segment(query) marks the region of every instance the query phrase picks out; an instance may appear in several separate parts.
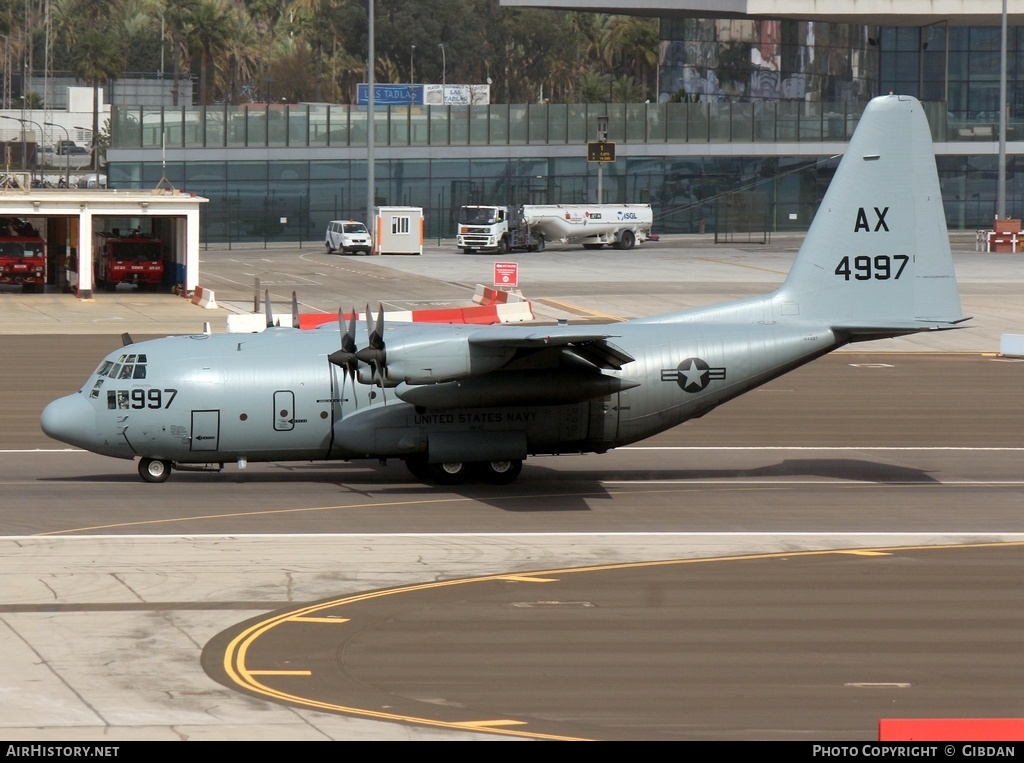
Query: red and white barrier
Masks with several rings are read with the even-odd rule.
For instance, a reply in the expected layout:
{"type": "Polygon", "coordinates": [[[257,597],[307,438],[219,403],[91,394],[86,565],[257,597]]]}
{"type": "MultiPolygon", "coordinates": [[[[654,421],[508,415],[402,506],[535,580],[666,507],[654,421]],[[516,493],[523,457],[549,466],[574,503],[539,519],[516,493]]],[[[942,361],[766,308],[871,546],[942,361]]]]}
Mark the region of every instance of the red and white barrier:
{"type": "Polygon", "coordinates": [[[519,290],[511,291],[502,290],[478,284],[475,290],[473,301],[477,304],[483,305],[502,304],[526,301],[519,290]]]}
{"type": "MultiPolygon", "coordinates": [[[[531,303],[524,301],[515,303],[466,307],[384,312],[385,323],[401,323],[418,322],[423,323],[489,325],[501,323],[520,323],[534,320],[531,303]]],[[[299,325],[300,329],[312,329],[324,324],[337,321],[337,314],[299,314],[299,325]]],[[[365,314],[356,312],[356,321],[365,321],[365,314]]],[[[350,314],[344,314],[344,320],[350,320],[350,314]]],[[[372,319],[377,320],[377,314],[373,313],[372,319]]]]}
{"type": "MultiPolygon", "coordinates": [[[[535,320],[531,303],[518,292],[509,292],[478,285],[474,299],[478,304],[473,306],[384,312],[385,323],[418,323],[483,325],[523,323],[535,320]]],[[[266,329],[266,316],[261,313],[248,313],[227,315],[227,333],[259,333],[266,329]]],[[[298,318],[298,328],[305,330],[314,329],[324,324],[337,322],[339,316],[335,313],[299,313],[298,318]]],[[[281,314],[274,313],[274,324],[278,326],[294,326],[293,317],[290,312],[281,314]]],[[[356,320],[361,322],[366,320],[366,314],[355,312],[356,320]]],[[[344,314],[343,318],[346,322],[351,319],[351,314],[344,314]]],[[[379,313],[373,312],[371,316],[375,322],[379,313]]],[[[212,291],[202,290],[209,293],[212,302],[212,291]]],[[[196,295],[202,291],[197,288],[196,295]]]]}
{"type": "Polygon", "coordinates": [[[213,290],[204,288],[198,285],[192,295],[191,303],[207,309],[215,309],[218,307],[216,303],[215,296],[213,290]]]}

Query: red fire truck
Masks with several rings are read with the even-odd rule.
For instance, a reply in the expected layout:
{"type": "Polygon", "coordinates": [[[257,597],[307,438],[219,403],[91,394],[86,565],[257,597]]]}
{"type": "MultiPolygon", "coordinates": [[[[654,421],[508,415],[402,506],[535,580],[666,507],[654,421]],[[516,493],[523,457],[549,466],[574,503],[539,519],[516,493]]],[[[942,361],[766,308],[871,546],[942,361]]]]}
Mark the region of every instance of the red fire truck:
{"type": "Polygon", "coordinates": [[[97,232],[94,238],[95,277],[97,285],[111,292],[121,283],[134,284],[140,289],[156,290],[161,284],[164,274],[164,243],[159,239],[137,231],[126,233],[114,228],[111,232],[97,232]]]}
{"type": "Polygon", "coordinates": [[[43,292],[46,280],[46,243],[39,233],[31,224],[16,218],[0,218],[0,284],[20,284],[24,291],[43,292]]]}

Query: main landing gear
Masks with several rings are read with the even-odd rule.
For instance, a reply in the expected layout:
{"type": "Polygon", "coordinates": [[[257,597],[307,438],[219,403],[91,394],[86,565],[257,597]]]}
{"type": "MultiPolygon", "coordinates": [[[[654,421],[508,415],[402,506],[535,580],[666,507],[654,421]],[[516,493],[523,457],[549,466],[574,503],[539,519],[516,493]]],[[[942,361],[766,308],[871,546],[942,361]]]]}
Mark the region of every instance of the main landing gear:
{"type": "Polygon", "coordinates": [[[172,467],[170,461],[148,458],[143,458],[139,461],[138,470],[141,477],[145,482],[154,483],[164,483],[170,476],[172,467]]]}
{"type": "Polygon", "coordinates": [[[522,469],[523,462],[519,460],[481,462],[448,462],[429,465],[423,456],[406,458],[406,466],[413,475],[419,479],[442,485],[456,485],[471,481],[479,480],[488,484],[501,485],[510,484],[518,477],[522,469]]]}

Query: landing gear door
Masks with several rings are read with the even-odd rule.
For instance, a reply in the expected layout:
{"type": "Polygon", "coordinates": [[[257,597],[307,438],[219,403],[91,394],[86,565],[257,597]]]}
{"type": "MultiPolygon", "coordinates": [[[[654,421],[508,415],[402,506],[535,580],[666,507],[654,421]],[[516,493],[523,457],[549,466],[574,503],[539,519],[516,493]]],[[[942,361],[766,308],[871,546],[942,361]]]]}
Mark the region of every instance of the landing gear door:
{"type": "Polygon", "coordinates": [[[589,429],[590,439],[597,443],[607,443],[612,446],[617,439],[619,427],[619,392],[608,396],[590,401],[590,414],[589,429]]]}
{"type": "Polygon", "coordinates": [[[275,408],[274,425],[275,431],[291,431],[295,427],[294,416],[295,398],[293,392],[288,390],[279,390],[274,393],[274,404],[275,408]]]}
{"type": "Polygon", "coordinates": [[[219,447],[219,410],[193,410],[191,424],[191,438],[190,451],[216,451],[219,447]]]}

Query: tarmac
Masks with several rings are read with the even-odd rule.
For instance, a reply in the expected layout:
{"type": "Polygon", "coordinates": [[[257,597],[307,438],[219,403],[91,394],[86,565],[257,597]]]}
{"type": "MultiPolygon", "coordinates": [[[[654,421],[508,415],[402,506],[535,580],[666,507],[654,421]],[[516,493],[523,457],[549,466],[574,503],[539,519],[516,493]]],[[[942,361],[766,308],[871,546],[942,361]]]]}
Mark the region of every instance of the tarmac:
{"type": "MultiPolygon", "coordinates": [[[[425,244],[423,256],[343,257],[326,255],[319,241],[298,245],[211,247],[202,250],[199,281],[209,278],[216,284],[213,306],[203,306],[193,297],[120,287],[114,293],[97,292],[88,301],[49,285],[43,294],[23,293],[16,287],[0,286],[0,335],[91,334],[123,334],[156,336],[228,331],[228,315],[253,312],[254,300],[249,286],[225,277],[229,267],[253,270],[254,263],[279,277],[290,269],[326,271],[323,302],[311,309],[323,312],[337,311],[337,286],[332,290],[330,266],[343,272],[358,269],[414,277],[419,289],[428,291],[433,280],[438,296],[459,285],[469,307],[474,285],[485,282],[498,255],[462,255],[451,240],[425,244]]],[[[712,235],[664,236],[629,253],[583,252],[577,247],[550,247],[543,253],[526,255],[537,278],[521,292],[531,302],[536,320],[542,324],[588,317],[649,315],[756,293],[768,293],[782,281],[803,237],[799,234],[773,235],[768,243],[735,242],[717,245],[712,235]]],[[[1000,254],[976,251],[974,232],[954,232],[950,237],[964,313],[973,317],[962,330],[938,332],[856,346],[858,350],[990,352],[1018,351],[1024,340],[1024,253],[1000,254]]]]}
{"type": "MultiPolygon", "coordinates": [[[[718,517],[705,506],[677,518],[682,532],[650,532],[635,522],[642,513],[634,507],[627,515],[629,533],[490,532],[475,538],[464,532],[417,533],[406,521],[400,532],[272,535],[233,532],[248,525],[230,520],[231,536],[214,534],[4,538],[0,558],[8,608],[0,635],[9,692],[0,737],[21,743],[67,740],[116,752],[121,742],[180,740],[498,740],[495,734],[395,724],[260,701],[215,683],[201,668],[202,648],[229,626],[289,604],[423,581],[632,561],[709,557],[834,548],[930,544],[967,534],[946,535],[940,526],[958,514],[957,528],[985,527],[985,540],[1020,540],[1013,532],[992,533],[1002,520],[990,511],[962,512],[964,484],[956,484],[952,509],[907,506],[905,522],[922,522],[919,531],[888,534],[870,525],[871,511],[836,509],[837,527],[859,528],[849,533],[801,526],[804,507],[789,507],[781,518],[758,507],[756,514],[724,513],[718,517]],[[704,514],[730,532],[697,532],[687,523],[704,514]],[[763,528],[794,526],[799,532],[761,532],[763,528]],[[740,519],[757,529],[734,533],[740,519]]],[[[250,277],[256,272],[279,299],[305,280],[309,310],[336,311],[338,291],[383,293],[468,299],[497,258],[456,254],[452,243],[427,246],[422,257],[326,257],[321,245],[203,251],[200,283],[214,278],[217,307],[202,307],[180,296],[121,289],[83,300],[54,288],[40,295],[0,288],[0,336],[77,335],[167,335],[226,330],[228,316],[253,311],[250,277]]],[[[587,253],[555,250],[523,259],[533,275],[522,288],[542,323],[600,313],[622,317],[770,290],[784,278],[800,238],[775,236],[771,244],[716,244],[708,237],[677,237],[628,253],[587,253]]],[[[954,244],[954,260],[970,328],[855,346],[876,351],[997,352],[1003,335],[1023,335],[1024,256],[974,252],[972,238],[954,244]]],[[[42,460],[23,477],[12,464],[42,457],[26,451],[9,455],[11,501],[26,502],[42,494],[76,495],[67,505],[109,506],[118,500],[150,510],[141,482],[95,476],[91,466],[74,463],[67,473],[42,460]]],[[[255,491],[272,501],[295,486],[285,479],[216,485],[182,482],[159,500],[227,501],[232,512],[255,491]]],[[[313,481],[300,494],[314,505],[337,504],[346,490],[329,480],[313,481]]],[[[523,511],[481,513],[498,528],[543,517],[523,511]]],[[[423,523],[412,506],[403,514],[381,505],[382,523],[396,517],[423,523]]],[[[817,526],[828,523],[815,504],[807,513],[817,526]]],[[[38,366],[29,365],[23,377],[38,379],[38,366]]],[[[70,362],[54,352],[50,364],[70,362]]],[[[853,493],[844,485],[837,501],[853,493]]],[[[473,514],[461,503],[456,514],[473,514]]],[[[902,454],[892,468],[904,467],[902,454]]]]}

